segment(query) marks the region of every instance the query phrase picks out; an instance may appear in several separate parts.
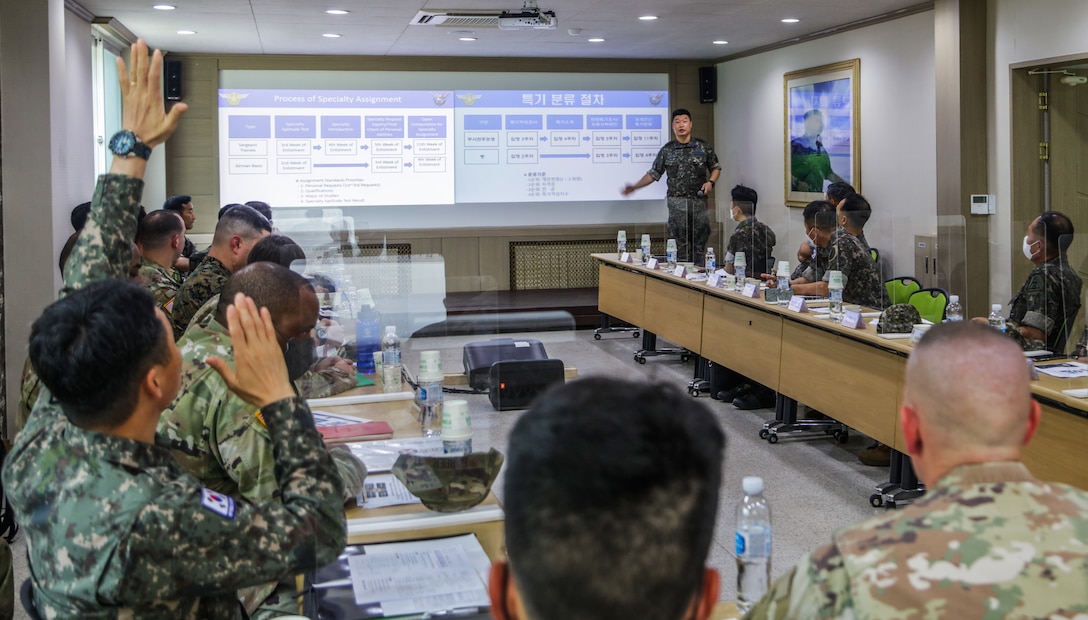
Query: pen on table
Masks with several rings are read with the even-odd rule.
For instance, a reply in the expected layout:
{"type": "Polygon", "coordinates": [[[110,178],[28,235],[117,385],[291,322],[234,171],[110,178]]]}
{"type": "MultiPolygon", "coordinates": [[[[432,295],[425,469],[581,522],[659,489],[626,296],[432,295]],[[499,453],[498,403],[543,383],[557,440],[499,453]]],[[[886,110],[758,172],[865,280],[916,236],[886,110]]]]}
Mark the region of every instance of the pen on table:
{"type": "Polygon", "coordinates": [[[346,578],[344,579],[335,580],[319,583],[312,584],[314,589],[322,589],[352,586],[351,578],[346,578]]]}
{"type": "Polygon", "coordinates": [[[463,607],[444,610],[438,610],[424,613],[420,618],[424,620],[434,618],[452,618],[469,616],[483,613],[487,608],[475,607],[463,607]]]}

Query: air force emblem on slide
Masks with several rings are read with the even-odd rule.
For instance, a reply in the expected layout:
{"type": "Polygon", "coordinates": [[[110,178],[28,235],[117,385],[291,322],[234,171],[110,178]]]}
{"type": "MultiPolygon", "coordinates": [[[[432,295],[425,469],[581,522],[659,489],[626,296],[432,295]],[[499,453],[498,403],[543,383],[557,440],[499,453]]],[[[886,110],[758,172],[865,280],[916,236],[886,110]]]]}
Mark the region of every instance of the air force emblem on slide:
{"type": "Polygon", "coordinates": [[[214,513],[231,520],[235,518],[236,504],[234,499],[227,495],[204,488],[202,490],[202,506],[214,513]]]}

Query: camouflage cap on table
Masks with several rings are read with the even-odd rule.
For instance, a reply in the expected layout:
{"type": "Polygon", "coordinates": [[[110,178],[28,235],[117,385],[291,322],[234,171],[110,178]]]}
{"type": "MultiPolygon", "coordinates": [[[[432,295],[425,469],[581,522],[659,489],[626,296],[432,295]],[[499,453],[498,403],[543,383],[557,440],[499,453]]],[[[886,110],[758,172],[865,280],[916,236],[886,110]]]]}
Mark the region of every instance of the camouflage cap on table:
{"type": "Polygon", "coordinates": [[[492,448],[489,452],[454,456],[420,456],[405,454],[399,456],[391,471],[415,497],[419,497],[428,509],[443,512],[456,512],[470,508],[482,502],[487,496],[504,460],[503,454],[492,448]]]}
{"type": "Polygon", "coordinates": [[[897,333],[911,333],[914,325],[922,322],[921,317],[918,311],[914,306],[904,303],[891,305],[881,313],[877,327],[877,331],[882,334],[897,333]]]}

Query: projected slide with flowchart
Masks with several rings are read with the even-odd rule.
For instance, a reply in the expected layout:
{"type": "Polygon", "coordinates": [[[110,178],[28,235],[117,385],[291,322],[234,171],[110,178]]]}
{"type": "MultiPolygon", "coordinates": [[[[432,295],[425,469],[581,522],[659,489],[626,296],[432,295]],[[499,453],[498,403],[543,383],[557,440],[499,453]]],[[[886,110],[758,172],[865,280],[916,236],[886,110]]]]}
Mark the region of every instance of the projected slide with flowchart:
{"type": "MultiPolygon", "coordinates": [[[[635,91],[314,91],[256,89],[219,91],[220,187],[223,203],[260,199],[284,207],[333,207],[379,205],[441,205],[461,203],[586,201],[616,200],[623,185],[637,180],[649,167],[661,146],[670,139],[667,95],[663,92],[635,91]]],[[[639,192],[642,199],[664,197],[663,182],[639,192]]]]}

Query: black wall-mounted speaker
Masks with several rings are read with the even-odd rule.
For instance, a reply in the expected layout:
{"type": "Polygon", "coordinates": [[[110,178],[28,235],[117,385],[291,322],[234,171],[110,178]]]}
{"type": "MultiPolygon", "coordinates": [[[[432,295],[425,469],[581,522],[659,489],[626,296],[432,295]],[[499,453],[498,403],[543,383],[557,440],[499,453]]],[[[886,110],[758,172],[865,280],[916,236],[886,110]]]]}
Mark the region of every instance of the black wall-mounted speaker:
{"type": "Polygon", "coordinates": [[[182,98],[182,87],[181,83],[182,77],[182,62],[177,60],[171,61],[164,61],[164,79],[165,99],[169,101],[180,101],[182,98]]]}
{"type": "Polygon", "coordinates": [[[701,67],[698,69],[699,79],[699,96],[702,103],[715,103],[717,98],[716,67],[710,66],[708,67],[701,67]]]}

